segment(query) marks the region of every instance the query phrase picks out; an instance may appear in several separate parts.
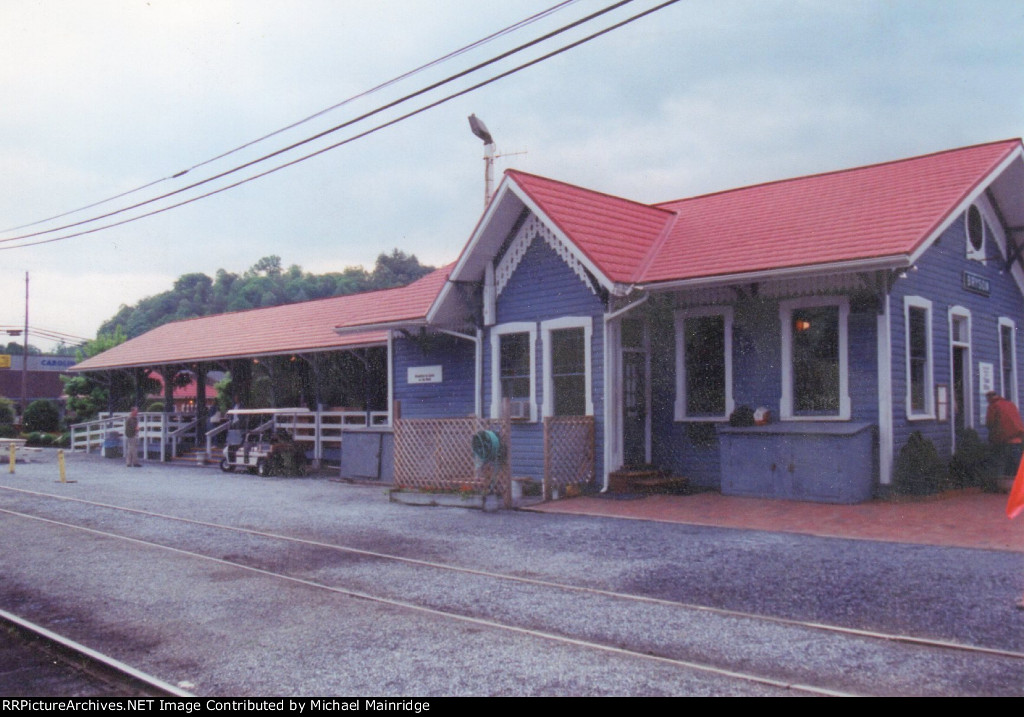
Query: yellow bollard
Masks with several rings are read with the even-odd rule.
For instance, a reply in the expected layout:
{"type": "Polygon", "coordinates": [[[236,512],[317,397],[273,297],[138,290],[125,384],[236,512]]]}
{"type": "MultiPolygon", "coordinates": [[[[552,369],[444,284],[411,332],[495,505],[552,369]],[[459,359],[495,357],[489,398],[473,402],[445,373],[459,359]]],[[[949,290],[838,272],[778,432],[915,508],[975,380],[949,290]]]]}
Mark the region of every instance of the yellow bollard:
{"type": "Polygon", "coordinates": [[[66,483],[66,475],[65,458],[63,449],[59,449],[57,453],[60,479],[60,483],[66,483]]]}
{"type": "Polygon", "coordinates": [[[16,452],[16,447],[13,442],[9,444],[9,474],[15,474],[16,452]]]}

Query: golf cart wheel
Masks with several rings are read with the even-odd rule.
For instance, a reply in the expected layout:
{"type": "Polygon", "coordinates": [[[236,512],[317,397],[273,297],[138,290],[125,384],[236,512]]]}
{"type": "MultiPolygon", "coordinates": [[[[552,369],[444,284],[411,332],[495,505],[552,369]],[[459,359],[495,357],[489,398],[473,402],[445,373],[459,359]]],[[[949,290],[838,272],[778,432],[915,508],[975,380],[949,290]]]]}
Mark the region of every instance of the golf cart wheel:
{"type": "Polygon", "coordinates": [[[265,477],[270,474],[270,466],[267,459],[258,459],[256,466],[256,472],[258,476],[265,477]]]}
{"type": "Polygon", "coordinates": [[[220,461],[220,469],[224,472],[234,472],[234,466],[230,464],[226,457],[220,461]]]}

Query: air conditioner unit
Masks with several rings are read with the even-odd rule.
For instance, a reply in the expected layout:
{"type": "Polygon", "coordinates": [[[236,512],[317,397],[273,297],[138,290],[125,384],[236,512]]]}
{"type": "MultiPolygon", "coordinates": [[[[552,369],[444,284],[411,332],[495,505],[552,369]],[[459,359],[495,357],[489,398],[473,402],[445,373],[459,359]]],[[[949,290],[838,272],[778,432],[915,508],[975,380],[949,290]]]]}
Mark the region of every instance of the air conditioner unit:
{"type": "Polygon", "coordinates": [[[530,420],[531,417],[530,402],[526,400],[513,400],[509,402],[509,416],[511,420],[525,421],[530,420]]]}

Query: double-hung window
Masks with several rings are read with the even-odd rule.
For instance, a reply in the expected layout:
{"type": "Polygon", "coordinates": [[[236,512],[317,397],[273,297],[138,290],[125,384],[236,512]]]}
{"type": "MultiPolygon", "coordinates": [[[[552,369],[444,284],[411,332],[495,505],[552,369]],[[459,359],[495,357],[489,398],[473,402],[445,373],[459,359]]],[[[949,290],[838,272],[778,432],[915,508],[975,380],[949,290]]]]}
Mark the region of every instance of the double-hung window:
{"type": "Polygon", "coordinates": [[[506,398],[518,405],[524,418],[536,420],[536,386],[535,348],[537,335],[536,324],[529,322],[517,322],[494,326],[491,332],[492,383],[491,388],[491,415],[496,418],[500,416],[502,400],[506,398]]]}
{"type": "Polygon", "coordinates": [[[1018,398],[1016,368],[1016,348],[1015,339],[1016,331],[1015,324],[1011,319],[1004,317],[999,317],[1000,376],[1001,381],[1000,394],[1014,403],[1018,403],[1018,398]]]}
{"type": "Polygon", "coordinates": [[[677,311],[675,318],[676,358],[676,394],[675,417],[677,421],[695,420],[704,421],[725,421],[734,409],[732,378],[732,335],[733,315],[731,307],[710,307],[699,309],[677,311]]]}
{"type": "Polygon", "coordinates": [[[780,302],[780,317],[782,332],[782,400],[780,406],[781,418],[791,420],[848,420],[850,415],[848,348],[848,330],[849,304],[846,296],[831,299],[807,298],[780,302]]]}
{"type": "Polygon", "coordinates": [[[921,297],[912,296],[904,298],[904,307],[906,355],[906,410],[908,419],[930,419],[935,417],[932,338],[932,302],[921,297]]]}
{"type": "Polygon", "coordinates": [[[542,322],[541,326],[544,361],[544,371],[543,416],[557,416],[594,415],[591,373],[591,359],[592,319],[588,317],[567,317],[542,322]]]}

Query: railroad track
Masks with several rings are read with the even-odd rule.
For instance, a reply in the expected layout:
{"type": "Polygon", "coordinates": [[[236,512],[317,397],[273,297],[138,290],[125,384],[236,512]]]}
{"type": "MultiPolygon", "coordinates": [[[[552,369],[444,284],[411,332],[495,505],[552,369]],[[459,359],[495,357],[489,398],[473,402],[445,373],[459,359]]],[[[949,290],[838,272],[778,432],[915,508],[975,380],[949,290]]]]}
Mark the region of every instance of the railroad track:
{"type": "MultiPolygon", "coordinates": [[[[321,591],[372,602],[398,610],[565,645],[627,659],[700,672],[780,690],[831,696],[905,693],[904,678],[892,679],[893,664],[908,666],[910,673],[927,676],[927,694],[946,694],[947,686],[965,681],[960,672],[966,662],[979,671],[1019,676],[1024,666],[1024,652],[751,613],[426,560],[342,544],[287,535],[4,486],[1,490],[32,505],[0,509],[0,513],[114,540],[128,542],[321,591]],[[556,619],[504,609],[502,594],[529,592],[532,604],[587,604],[580,614],[612,614],[626,611],[666,627],[664,640],[638,639],[625,630],[596,625],[593,621],[556,619]],[[883,653],[873,664],[853,664],[826,681],[807,667],[818,651],[825,662],[839,649],[851,653],[883,653]],[[699,637],[719,630],[749,635],[766,654],[754,660],[749,654],[737,654],[699,637]],[[359,565],[341,575],[316,569],[329,554],[350,556],[359,565]],[[469,587],[468,594],[494,594],[497,598],[485,602],[461,599],[446,588],[454,576],[469,587]],[[795,643],[810,646],[795,657],[786,646],[795,643]],[[409,585],[417,585],[415,601],[405,596],[409,585]],[[74,506],[74,521],[67,516],[69,504],[74,506]],[[378,579],[386,569],[389,580],[378,579]]],[[[1007,680],[1006,694],[1022,694],[1019,680],[1007,680]]]]}
{"type": "Polygon", "coordinates": [[[163,697],[192,697],[191,693],[179,688],[4,610],[0,610],[0,632],[5,638],[3,670],[10,673],[11,681],[19,684],[5,693],[9,695],[43,697],[62,697],[66,696],[154,698],[163,697]]]}

